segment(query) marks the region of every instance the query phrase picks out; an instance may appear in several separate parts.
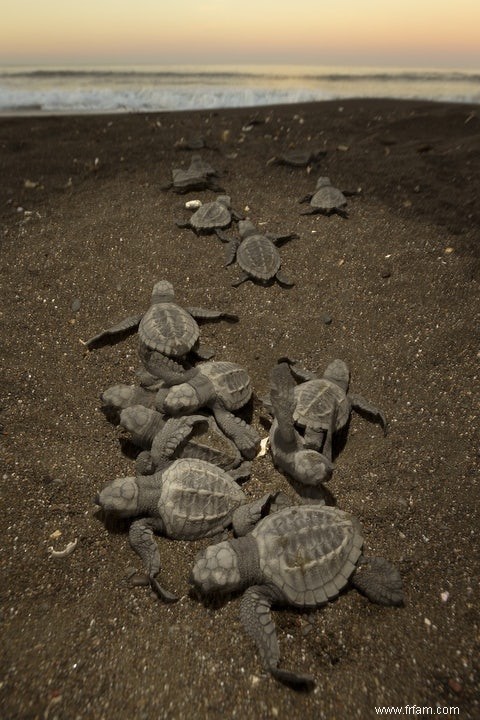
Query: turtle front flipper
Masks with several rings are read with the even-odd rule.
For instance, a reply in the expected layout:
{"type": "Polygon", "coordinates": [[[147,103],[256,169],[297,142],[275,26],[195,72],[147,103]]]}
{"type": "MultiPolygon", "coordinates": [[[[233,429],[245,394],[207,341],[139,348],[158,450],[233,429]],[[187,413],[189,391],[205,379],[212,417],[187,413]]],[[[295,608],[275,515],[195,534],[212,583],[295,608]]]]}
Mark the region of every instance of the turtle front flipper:
{"type": "Polygon", "coordinates": [[[197,307],[190,307],[186,308],[187,312],[196,320],[203,320],[207,321],[212,320],[219,320],[223,319],[232,322],[238,322],[238,317],[236,314],[225,312],[219,310],[197,307]]]}
{"type": "Polygon", "coordinates": [[[312,690],[315,684],[313,677],[278,668],[280,656],[277,634],[271,614],[271,606],[273,602],[282,600],[281,594],[275,588],[264,586],[252,586],[247,589],[242,598],[240,606],[240,618],[246,632],[256,643],[264,667],[279,681],[295,689],[307,691],[312,690]]]}
{"type": "Polygon", "coordinates": [[[218,403],[213,403],[211,408],[217,423],[226,436],[232,440],[246,459],[253,459],[256,455],[260,446],[260,437],[257,431],[240,418],[225,409],[218,403]]]}
{"type": "Polygon", "coordinates": [[[386,417],[382,410],[373,405],[362,396],[354,393],[349,393],[348,398],[353,408],[360,414],[364,414],[372,418],[374,421],[379,423],[383,430],[385,436],[388,430],[386,417]]]}
{"type": "Polygon", "coordinates": [[[167,420],[164,426],[155,436],[152,443],[151,454],[153,461],[156,464],[173,459],[178,448],[189,439],[193,432],[195,427],[202,425],[208,427],[208,420],[205,416],[199,415],[191,415],[178,418],[171,418],[167,420]]]}
{"type": "Polygon", "coordinates": [[[238,287],[245,282],[251,279],[250,275],[247,273],[242,271],[242,272],[238,279],[232,282],[231,285],[233,287],[238,287]]]}
{"type": "Polygon", "coordinates": [[[103,340],[106,344],[117,335],[125,334],[131,331],[136,331],[143,316],[143,313],[138,315],[130,316],[125,319],[93,336],[85,341],[81,341],[83,345],[84,345],[90,349],[98,345],[102,344],[103,340]]]}
{"type": "Polygon", "coordinates": [[[160,572],[160,558],[158,548],[153,535],[154,531],[160,533],[164,532],[164,524],[161,518],[145,518],[133,522],[130,528],[129,535],[129,539],[131,547],[139,556],[142,560],[147,571],[150,585],[159,598],[165,602],[176,602],[179,598],[171,593],[160,585],[156,579],[156,575],[160,572]]]}

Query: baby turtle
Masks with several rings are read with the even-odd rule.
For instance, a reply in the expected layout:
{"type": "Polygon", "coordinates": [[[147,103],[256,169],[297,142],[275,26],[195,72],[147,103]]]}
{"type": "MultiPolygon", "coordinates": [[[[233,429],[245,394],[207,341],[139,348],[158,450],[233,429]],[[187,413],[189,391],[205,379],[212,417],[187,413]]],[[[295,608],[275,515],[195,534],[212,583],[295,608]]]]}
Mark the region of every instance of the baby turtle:
{"type": "MultiPolygon", "coordinates": [[[[325,443],[326,432],[331,430],[332,414],[335,410],[336,416],[333,432],[341,430],[348,422],[352,409],[379,423],[386,435],[387,429],[387,422],[384,413],[359,394],[349,392],[350,372],[344,360],[336,359],[328,365],[322,377],[318,378],[314,374],[299,368],[295,365],[290,365],[290,370],[296,378],[302,381],[294,390],[295,400],[295,406],[293,416],[295,423],[304,430],[304,439],[305,447],[321,450],[325,443]]],[[[330,436],[327,444],[331,444],[330,436]]]]}
{"type": "Polygon", "coordinates": [[[202,204],[191,216],[189,220],[185,222],[177,222],[177,226],[181,228],[190,228],[197,234],[215,233],[230,226],[232,219],[236,221],[242,219],[242,216],[231,208],[231,200],[229,196],[225,195],[219,195],[216,200],[202,204]]]}
{"type": "Polygon", "coordinates": [[[194,412],[201,408],[210,408],[218,425],[228,438],[234,442],[244,457],[251,459],[257,454],[260,444],[260,437],[255,429],[233,413],[241,408],[250,400],[252,393],[250,378],[246,370],[236,363],[221,361],[203,363],[183,374],[174,373],[167,369],[158,368],[159,374],[165,385],[170,388],[166,394],[161,389],[161,400],[157,406],[161,411],[176,416],[194,412]]]}
{"type": "Polygon", "coordinates": [[[219,192],[223,192],[223,189],[219,187],[216,180],[218,173],[211,165],[202,159],[200,155],[196,154],[192,156],[190,164],[187,169],[181,168],[174,168],[172,171],[172,182],[161,188],[164,190],[172,189],[174,192],[183,194],[195,190],[210,189],[219,192]]]}
{"type": "Polygon", "coordinates": [[[329,432],[323,450],[323,454],[316,450],[305,446],[303,439],[294,427],[293,414],[295,407],[295,400],[294,393],[295,383],[287,363],[280,363],[271,370],[271,380],[270,399],[273,415],[273,420],[270,432],[270,447],[274,462],[277,467],[303,486],[319,487],[322,483],[329,480],[333,472],[331,439],[336,416],[335,412],[331,412],[329,432]]]}
{"type": "MultiPolygon", "coordinates": [[[[171,461],[180,457],[201,459],[217,465],[226,471],[240,466],[242,459],[240,452],[235,443],[224,434],[212,416],[200,414],[195,414],[185,418],[184,435],[176,443],[168,457],[171,461]]],[[[162,434],[168,420],[166,416],[152,408],[148,408],[141,405],[132,405],[121,410],[119,422],[120,426],[128,431],[132,442],[143,450],[136,459],[136,472],[143,475],[152,474],[160,466],[165,457],[165,444],[162,434]]]]}
{"type": "Polygon", "coordinates": [[[194,307],[184,309],[176,303],[173,287],[168,281],[163,280],[156,283],[152,291],[151,304],[145,313],[130,317],[88,339],[84,343],[89,349],[104,340],[108,340],[118,334],[138,330],[140,341],[140,356],[148,356],[149,351],[155,351],[163,362],[181,372],[182,368],[176,361],[184,358],[189,351],[193,351],[202,358],[210,358],[214,353],[209,349],[201,349],[199,345],[199,328],[196,320],[210,320],[225,319],[233,321],[238,320],[237,316],[220,311],[194,307]],[[174,362],[168,363],[167,358],[172,358],[174,362]]]}
{"type": "Polygon", "coordinates": [[[375,557],[367,558],[362,553],[363,538],[359,521],[349,514],[331,506],[304,505],[285,509],[262,519],[247,536],[213,545],[198,554],[191,576],[191,583],[201,595],[223,594],[245,589],[240,606],[240,617],[246,631],[256,643],[264,667],[278,680],[298,690],[311,690],[315,683],[311,676],[278,668],[280,654],[276,632],[270,609],[273,604],[307,609],[318,607],[335,598],[349,583],[374,603],[399,606],[403,603],[402,581],[398,570],[387,560],[375,557]]]}
{"type": "Polygon", "coordinates": [[[176,601],[176,597],[162,588],[156,578],[160,570],[160,556],[153,534],[155,532],[176,540],[193,540],[212,536],[232,525],[237,535],[245,535],[268,510],[272,495],[267,493],[259,500],[248,502],[248,498],[234,480],[239,472],[230,474],[207,462],[197,459],[179,459],[171,463],[165,463],[164,467],[151,476],[130,477],[117,479],[107,485],[96,498],[96,502],[107,514],[123,518],[146,516],[133,522],[130,527],[129,538],[131,546],[144,562],[151,586],[160,598],[166,601],[176,601]]]}
{"type": "Polygon", "coordinates": [[[316,184],[316,188],[315,192],[307,195],[299,202],[302,203],[309,202],[311,206],[300,214],[304,215],[320,213],[327,215],[336,213],[344,217],[348,217],[348,212],[344,209],[347,203],[346,194],[332,185],[329,177],[319,177],[316,184]]]}
{"type": "Polygon", "coordinates": [[[314,151],[310,150],[292,149],[278,156],[274,156],[267,161],[267,166],[274,165],[284,165],[292,167],[306,167],[308,166],[317,165],[320,159],[326,156],[326,151],[318,150],[314,151]]]}
{"type": "MultiPolygon", "coordinates": [[[[288,240],[299,237],[296,233],[280,236],[261,234],[249,220],[239,222],[238,228],[241,237],[240,241],[236,239],[228,240],[226,251],[226,267],[236,261],[242,271],[241,277],[231,285],[235,287],[249,279],[262,284],[266,284],[275,279],[281,286],[290,287],[294,284],[280,272],[281,258],[276,246],[288,240]]],[[[221,239],[225,240],[222,235],[221,239]]]]}

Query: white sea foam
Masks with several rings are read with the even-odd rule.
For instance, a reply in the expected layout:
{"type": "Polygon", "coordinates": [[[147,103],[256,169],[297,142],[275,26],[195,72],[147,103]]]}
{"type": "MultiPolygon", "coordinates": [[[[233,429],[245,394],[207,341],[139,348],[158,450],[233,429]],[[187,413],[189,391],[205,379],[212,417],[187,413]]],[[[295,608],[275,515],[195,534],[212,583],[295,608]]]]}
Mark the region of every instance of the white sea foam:
{"type": "Polygon", "coordinates": [[[294,68],[270,69],[255,67],[235,71],[211,68],[163,68],[43,69],[0,69],[0,113],[40,112],[44,113],[111,112],[138,112],[258,106],[359,97],[382,97],[437,100],[476,103],[480,102],[480,73],[472,71],[433,71],[324,68],[294,68]]]}

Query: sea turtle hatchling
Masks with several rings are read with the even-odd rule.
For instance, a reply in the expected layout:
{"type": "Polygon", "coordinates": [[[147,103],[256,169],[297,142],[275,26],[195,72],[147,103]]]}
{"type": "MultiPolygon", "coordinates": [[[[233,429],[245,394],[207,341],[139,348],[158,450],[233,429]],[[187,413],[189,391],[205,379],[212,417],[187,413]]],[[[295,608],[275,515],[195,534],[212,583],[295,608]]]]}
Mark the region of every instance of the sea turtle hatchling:
{"type": "Polygon", "coordinates": [[[199,459],[179,459],[166,464],[153,475],[121,478],[111,482],[97,495],[96,502],[108,515],[125,518],[142,516],[131,524],[129,532],[130,545],[143,561],[151,586],[160,598],[166,601],[173,601],[177,598],[161,587],[156,577],[160,570],[160,558],[157,544],[153,536],[154,532],[179,540],[193,540],[212,536],[221,532],[231,525],[238,536],[249,532],[257,521],[267,512],[273,496],[270,492],[257,501],[249,502],[244,492],[235,481],[239,471],[226,472],[214,465],[199,459]]]}
{"type": "Polygon", "coordinates": [[[294,393],[295,383],[287,363],[283,362],[275,366],[271,372],[270,400],[273,416],[273,420],[270,431],[270,448],[275,465],[292,479],[300,484],[299,492],[304,497],[303,486],[318,488],[325,482],[330,479],[333,471],[331,438],[336,417],[336,413],[332,412],[330,416],[330,426],[323,449],[323,453],[305,446],[303,439],[294,427],[293,414],[295,407],[295,400],[294,393]]]}
{"type": "MultiPolygon", "coordinates": [[[[290,287],[294,284],[280,272],[281,258],[276,245],[299,236],[295,233],[279,236],[263,234],[257,230],[253,223],[248,220],[239,221],[238,227],[241,239],[228,239],[226,250],[226,267],[236,261],[242,272],[241,277],[231,285],[235,287],[250,279],[255,282],[262,284],[266,284],[275,279],[281,286],[290,287]]],[[[221,240],[226,241],[224,237],[220,235],[221,240]]]]}
{"type": "Polygon", "coordinates": [[[304,430],[304,441],[305,447],[321,450],[324,446],[327,432],[331,426],[332,411],[336,412],[336,419],[333,431],[338,433],[348,422],[352,409],[379,423],[386,435],[387,429],[387,421],[384,413],[359,394],[349,392],[350,372],[345,362],[339,359],[334,359],[326,368],[321,378],[310,372],[291,364],[289,369],[297,379],[301,381],[294,389],[295,403],[293,417],[296,424],[304,430]]]}
{"type": "Polygon", "coordinates": [[[173,286],[166,279],[155,283],[152,293],[150,306],[145,313],[130,317],[88,339],[84,343],[88,348],[125,332],[138,330],[140,342],[139,352],[143,361],[151,351],[156,352],[161,361],[178,371],[182,372],[182,366],[176,361],[183,359],[190,350],[206,360],[214,354],[210,349],[200,347],[199,342],[200,331],[196,320],[211,320],[224,319],[237,322],[238,316],[229,313],[197,307],[183,308],[175,302],[173,286]],[[171,363],[166,359],[171,358],[171,363]]]}
{"type": "MultiPolygon", "coordinates": [[[[220,428],[212,415],[196,414],[185,418],[186,427],[184,436],[178,441],[169,456],[170,461],[181,457],[201,459],[217,465],[226,471],[238,467],[244,459],[236,445],[220,428]]],[[[129,432],[132,443],[142,449],[136,459],[136,472],[143,475],[151,474],[157,470],[165,458],[164,442],[162,438],[161,432],[169,421],[167,416],[153,409],[139,405],[132,405],[120,410],[119,425],[129,432]]]]}
{"type": "Polygon", "coordinates": [[[349,583],[374,603],[398,606],[403,604],[402,580],[398,571],[388,560],[376,557],[367,558],[362,553],[363,540],[361,527],[357,519],[336,507],[312,505],[287,508],[262,519],[247,536],[212,545],[198,554],[191,576],[191,583],[201,596],[209,596],[233,592],[245,589],[240,606],[240,619],[246,631],[256,643],[263,665],[274,677],[296,689],[310,690],[315,686],[312,676],[278,668],[280,652],[274,623],[271,614],[271,605],[291,606],[308,609],[320,606],[335,598],[349,583]]]}
{"type": "Polygon", "coordinates": [[[305,196],[299,203],[309,202],[309,208],[300,214],[305,215],[320,213],[325,215],[329,215],[336,213],[344,217],[349,217],[345,208],[347,204],[346,194],[352,195],[357,193],[342,191],[332,185],[328,177],[323,176],[318,178],[315,191],[305,196]]]}
{"type": "Polygon", "coordinates": [[[310,167],[317,164],[321,158],[326,156],[326,151],[320,150],[311,151],[313,150],[291,149],[282,154],[270,158],[267,162],[267,166],[274,165],[284,165],[292,167],[310,167]]]}
{"type": "Polygon", "coordinates": [[[195,190],[210,189],[219,192],[224,190],[218,186],[217,179],[218,173],[210,164],[202,159],[200,155],[194,154],[191,159],[190,165],[187,169],[183,168],[176,168],[172,169],[172,181],[162,188],[164,190],[172,189],[175,193],[185,193],[195,190]]]}
{"type": "Polygon", "coordinates": [[[202,234],[215,233],[230,226],[232,220],[239,221],[243,216],[231,208],[231,200],[229,195],[219,195],[216,200],[202,204],[191,216],[188,221],[181,221],[177,222],[177,226],[181,228],[190,228],[197,234],[202,234]]]}
{"type": "Polygon", "coordinates": [[[194,412],[201,408],[210,408],[219,427],[236,445],[244,457],[251,459],[257,454],[260,444],[260,436],[255,429],[233,413],[246,405],[252,394],[251,382],[247,371],[237,363],[222,361],[213,361],[203,363],[183,374],[175,373],[166,368],[158,368],[159,375],[167,389],[161,388],[157,407],[160,411],[176,416],[194,412]]]}

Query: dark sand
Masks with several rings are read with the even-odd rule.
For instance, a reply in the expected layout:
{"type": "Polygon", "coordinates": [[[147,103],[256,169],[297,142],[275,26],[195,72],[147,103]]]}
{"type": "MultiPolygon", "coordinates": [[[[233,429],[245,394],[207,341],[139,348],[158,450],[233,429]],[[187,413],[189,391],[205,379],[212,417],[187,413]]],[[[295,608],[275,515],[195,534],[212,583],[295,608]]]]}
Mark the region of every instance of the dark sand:
{"type": "MultiPolygon", "coordinates": [[[[95,719],[374,718],[376,705],[459,707],[459,718],[479,718],[478,405],[478,254],[480,215],[480,110],[471,106],[389,101],[347,101],[264,109],[99,117],[4,118],[0,119],[1,305],[2,369],[0,411],[2,460],[1,571],[1,719],[95,719]],[[314,674],[317,688],[307,697],[288,690],[263,673],[256,652],[238,622],[238,598],[212,610],[188,597],[187,574],[197,551],[205,544],[161,540],[162,582],[183,597],[177,605],[162,606],[145,587],[128,587],[127,569],[140,566],[124,532],[109,533],[94,513],[92,498],[107,480],[132,473],[133,461],[121,453],[118,430],[99,411],[98,393],[113,383],[135,381],[136,336],[89,353],[79,342],[104,326],[146,307],[155,280],[169,278],[182,304],[218,307],[238,312],[241,322],[203,325],[203,338],[217,349],[217,358],[238,361],[250,370],[256,394],[252,421],[263,433],[259,397],[266,392],[269,371],[276,358],[287,353],[309,368],[322,370],[329,360],[340,356],[352,367],[352,388],[384,408],[391,425],[386,439],[379,428],[355,415],[329,487],[340,507],[356,514],[363,524],[367,551],[389,557],[402,570],[407,604],[402,609],[375,607],[353,590],[310,615],[288,610],[275,611],[284,666],[314,674]],[[300,237],[281,248],[284,272],[297,281],[293,290],[247,284],[232,289],[236,268],[223,268],[223,246],[215,237],[198,237],[174,224],[188,198],[212,199],[210,191],[181,196],[160,191],[174,165],[188,162],[189,153],[173,149],[176,139],[200,132],[219,149],[201,153],[224,174],[222,181],[236,206],[271,233],[296,231],[300,237]],[[297,200],[311,190],[319,174],[327,174],[339,188],[362,188],[362,194],[349,200],[350,218],[302,217],[297,200]],[[290,146],[323,148],[328,152],[317,171],[265,166],[270,156],[290,146]],[[77,537],[77,550],[65,559],[49,559],[47,547],[63,548],[77,537]],[[242,132],[252,117],[265,122],[242,132]]],[[[256,461],[248,490],[255,497],[269,488],[291,489],[266,456],[256,461]]]]}

